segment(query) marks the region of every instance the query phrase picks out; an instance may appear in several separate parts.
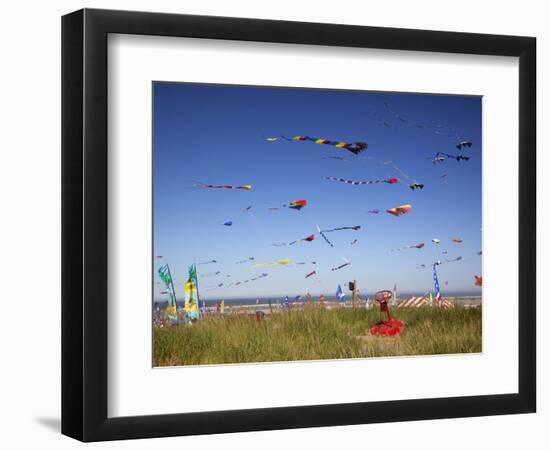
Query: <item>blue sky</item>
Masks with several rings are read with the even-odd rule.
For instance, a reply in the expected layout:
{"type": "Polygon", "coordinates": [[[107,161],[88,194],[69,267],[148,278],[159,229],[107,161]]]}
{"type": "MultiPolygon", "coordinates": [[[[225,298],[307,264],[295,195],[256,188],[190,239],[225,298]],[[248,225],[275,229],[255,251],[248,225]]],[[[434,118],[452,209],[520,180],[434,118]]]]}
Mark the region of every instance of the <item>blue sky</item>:
{"type": "Polygon", "coordinates": [[[481,274],[481,257],[475,255],[481,248],[481,97],[327,90],[170,83],[153,83],[154,254],[164,257],[154,259],[155,298],[163,298],[156,271],[159,265],[168,261],[173,274],[178,298],[183,298],[183,286],[189,264],[214,259],[219,263],[198,266],[201,297],[211,299],[316,294],[333,295],[337,285],[356,279],[362,292],[372,292],[397,286],[399,291],[423,293],[433,288],[431,270],[419,270],[417,266],[463,255],[464,261],[439,266],[439,275],[442,292],[481,292],[474,287],[474,275],[481,274]],[[310,142],[265,141],[265,137],[304,135],[346,142],[368,141],[369,149],[356,158],[346,150],[310,142]],[[437,125],[444,125],[474,145],[463,152],[471,160],[458,162],[452,159],[434,165],[430,159],[439,151],[457,155],[456,138],[434,133],[437,125]],[[328,246],[318,234],[312,243],[275,248],[272,243],[289,242],[317,232],[316,224],[324,229],[361,224],[361,230],[328,233],[335,247],[328,246]],[[357,186],[324,180],[325,175],[363,181],[397,176],[400,183],[357,186]],[[252,264],[234,263],[253,256],[256,263],[290,259],[293,265],[252,269],[252,264]],[[252,191],[193,188],[194,181],[218,185],[253,185],[252,191]],[[274,211],[267,210],[298,199],[307,199],[309,205],[300,211],[284,208],[274,211]],[[410,213],[396,218],[384,210],[407,202],[414,207],[410,213]],[[385,104],[411,123],[426,125],[433,128],[406,127],[386,110],[385,104]],[[394,167],[399,167],[409,178],[425,184],[424,190],[411,191],[408,180],[394,167]],[[391,252],[392,248],[425,242],[425,248],[391,252]],[[237,287],[226,285],[255,277],[264,272],[269,276],[237,287]],[[342,256],[353,264],[334,273],[331,268],[343,263],[342,256]],[[295,265],[303,261],[317,261],[316,265],[295,265]],[[219,276],[202,277],[217,270],[223,272],[219,276]],[[368,214],[369,209],[381,209],[380,215],[368,214]],[[462,245],[451,242],[453,237],[463,238],[462,245]],[[345,156],[345,161],[325,158],[330,156],[345,156]],[[375,113],[389,124],[390,128],[375,118],[375,113]],[[432,244],[431,238],[441,239],[441,245],[432,244]],[[314,269],[318,275],[303,278],[314,269]],[[232,227],[222,226],[225,221],[233,221],[232,227]],[[224,287],[212,289],[221,282],[224,287]]]}

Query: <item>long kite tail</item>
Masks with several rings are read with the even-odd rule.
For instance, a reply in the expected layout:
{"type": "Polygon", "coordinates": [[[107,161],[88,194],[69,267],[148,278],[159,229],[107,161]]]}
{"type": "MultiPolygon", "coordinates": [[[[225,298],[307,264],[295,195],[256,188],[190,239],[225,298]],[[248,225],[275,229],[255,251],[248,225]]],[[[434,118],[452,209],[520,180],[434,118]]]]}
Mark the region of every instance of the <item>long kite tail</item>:
{"type": "Polygon", "coordinates": [[[324,179],[332,181],[335,181],[347,184],[356,185],[367,185],[385,183],[390,184],[394,184],[398,182],[398,179],[393,177],[384,179],[360,181],[356,180],[351,180],[342,178],[334,177],[329,177],[325,176],[324,179]]]}
{"type": "Polygon", "coordinates": [[[325,230],[318,230],[323,233],[339,231],[348,230],[352,230],[356,231],[360,229],[362,227],[359,225],[355,225],[357,226],[351,226],[339,227],[331,229],[325,230]]]}
{"type": "Polygon", "coordinates": [[[283,139],[287,141],[309,141],[317,144],[334,146],[334,147],[347,150],[351,152],[356,155],[364,151],[368,148],[368,143],[364,142],[360,142],[350,143],[339,141],[333,141],[326,139],[322,138],[318,138],[307,136],[302,135],[298,135],[290,138],[285,136],[281,136],[269,137],[265,139],[268,141],[276,141],[280,139],[283,139]]]}
{"type": "Polygon", "coordinates": [[[207,184],[202,182],[196,181],[194,181],[194,186],[197,187],[207,189],[232,189],[251,190],[253,186],[249,185],[217,185],[207,184]]]}
{"type": "Polygon", "coordinates": [[[333,243],[328,239],[324,233],[320,228],[321,227],[317,226],[318,231],[321,236],[322,236],[324,240],[329,246],[334,247],[333,243]]]}

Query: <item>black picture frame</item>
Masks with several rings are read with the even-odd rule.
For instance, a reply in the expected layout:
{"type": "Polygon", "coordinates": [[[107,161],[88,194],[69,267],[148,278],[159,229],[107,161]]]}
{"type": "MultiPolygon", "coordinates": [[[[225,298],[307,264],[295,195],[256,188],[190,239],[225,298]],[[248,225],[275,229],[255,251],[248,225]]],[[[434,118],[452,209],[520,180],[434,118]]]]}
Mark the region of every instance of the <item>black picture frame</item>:
{"type": "Polygon", "coordinates": [[[84,9],[62,17],[62,433],[83,441],[92,441],[233,432],[480,416],[536,412],[536,404],[536,38],[526,37],[277,21],[250,19],[84,9]],[[506,56],[519,57],[519,265],[519,392],[507,394],[288,407],[108,418],[107,335],[107,253],[108,246],[107,213],[107,38],[109,33],[300,44],[506,56]]]}

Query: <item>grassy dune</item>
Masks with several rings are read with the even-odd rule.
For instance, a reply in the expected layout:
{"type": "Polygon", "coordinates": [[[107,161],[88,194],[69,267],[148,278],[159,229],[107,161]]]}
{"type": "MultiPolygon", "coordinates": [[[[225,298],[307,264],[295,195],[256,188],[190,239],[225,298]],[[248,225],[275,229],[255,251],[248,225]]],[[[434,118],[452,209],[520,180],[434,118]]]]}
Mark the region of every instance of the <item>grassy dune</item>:
{"type": "Polygon", "coordinates": [[[276,313],[259,322],[246,317],[237,315],[204,319],[190,326],[184,325],[154,329],[154,366],[162,366],[307,360],[409,355],[424,355],[454,353],[481,352],[481,308],[473,309],[458,308],[445,310],[433,308],[401,309],[394,311],[396,317],[406,322],[405,330],[400,337],[372,337],[369,332],[369,326],[379,320],[378,310],[352,309],[341,309],[327,310],[312,306],[301,309],[276,313]]]}

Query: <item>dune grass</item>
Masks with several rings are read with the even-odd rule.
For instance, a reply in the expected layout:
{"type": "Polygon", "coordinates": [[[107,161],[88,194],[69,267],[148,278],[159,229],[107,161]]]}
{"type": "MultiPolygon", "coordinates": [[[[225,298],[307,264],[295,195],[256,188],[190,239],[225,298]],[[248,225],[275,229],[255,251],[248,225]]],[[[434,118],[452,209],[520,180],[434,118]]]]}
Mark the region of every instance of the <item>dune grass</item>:
{"type": "Polygon", "coordinates": [[[154,366],[165,366],[262,362],[377,357],[383,356],[422,355],[481,352],[481,308],[467,309],[461,307],[445,310],[434,308],[399,309],[394,311],[396,317],[406,322],[405,329],[400,337],[375,337],[370,335],[369,327],[380,319],[378,310],[352,309],[338,309],[328,310],[312,306],[307,306],[298,310],[292,310],[273,314],[261,322],[239,315],[206,318],[191,325],[181,325],[154,329],[153,340],[154,366]]]}

